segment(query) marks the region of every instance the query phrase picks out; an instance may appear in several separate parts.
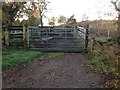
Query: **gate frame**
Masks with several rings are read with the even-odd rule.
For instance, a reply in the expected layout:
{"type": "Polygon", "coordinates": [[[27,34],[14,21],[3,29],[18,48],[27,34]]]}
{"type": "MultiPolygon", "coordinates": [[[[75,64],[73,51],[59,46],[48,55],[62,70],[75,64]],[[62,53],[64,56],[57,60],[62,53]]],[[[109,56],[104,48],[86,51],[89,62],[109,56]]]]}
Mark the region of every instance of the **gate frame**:
{"type": "MultiPolygon", "coordinates": [[[[87,52],[88,45],[89,39],[88,41],[89,33],[89,25],[87,25],[85,29],[85,30],[84,34],[82,30],[82,32],[84,35],[84,48],[87,52]]],[[[28,43],[28,48],[30,48],[30,44],[29,40],[30,38],[30,34],[29,27],[33,27],[32,26],[28,26],[27,28],[28,32],[28,41],[27,45],[28,43]]],[[[75,30],[76,29],[77,31],[77,28],[73,27],[75,28],[71,28],[69,29],[74,29],[75,30]]],[[[65,32],[65,35],[67,35],[66,32],[67,34],[67,29],[65,32]]],[[[48,29],[50,30],[52,28],[49,27],[48,29]]],[[[53,27],[53,30],[55,30],[55,27],[53,27]]],[[[66,43],[66,37],[65,39],[65,43],[66,43]]],[[[66,49],[66,45],[65,44],[65,49],[66,49]]],[[[37,27],[36,25],[35,27],[37,27]]],[[[38,28],[39,28],[39,27],[38,26],[38,28]]]]}

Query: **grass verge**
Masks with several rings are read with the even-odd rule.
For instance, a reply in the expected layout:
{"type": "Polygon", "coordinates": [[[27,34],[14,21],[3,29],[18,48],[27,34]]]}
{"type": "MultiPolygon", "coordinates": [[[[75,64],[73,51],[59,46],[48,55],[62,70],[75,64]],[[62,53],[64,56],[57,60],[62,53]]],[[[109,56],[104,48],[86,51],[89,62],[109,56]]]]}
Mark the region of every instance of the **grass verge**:
{"type": "Polygon", "coordinates": [[[92,68],[94,67],[97,71],[109,73],[114,73],[118,72],[118,69],[109,65],[107,65],[105,61],[106,61],[105,53],[103,51],[102,53],[96,52],[92,52],[88,55],[90,55],[90,61],[92,68]]]}
{"type": "Polygon", "coordinates": [[[32,51],[24,50],[19,49],[21,50],[14,49],[12,50],[8,50],[4,52],[3,50],[2,59],[2,67],[3,69],[12,67],[25,63],[30,62],[32,59],[42,55],[42,54],[43,53],[39,52],[32,51]]]}
{"type": "MultiPolygon", "coordinates": [[[[112,78],[110,79],[107,81],[106,80],[106,85],[111,88],[118,88],[119,86],[118,81],[119,83],[118,76],[119,78],[118,65],[115,58],[113,60],[113,57],[117,57],[115,56],[110,54],[109,56],[106,51],[107,50],[101,50],[97,51],[89,52],[90,62],[90,67],[97,71],[98,71],[104,74],[104,75],[108,75],[104,78],[112,78]],[[112,58],[109,58],[111,57],[112,55],[112,58]]],[[[111,52],[110,49],[109,52],[111,52]]]]}

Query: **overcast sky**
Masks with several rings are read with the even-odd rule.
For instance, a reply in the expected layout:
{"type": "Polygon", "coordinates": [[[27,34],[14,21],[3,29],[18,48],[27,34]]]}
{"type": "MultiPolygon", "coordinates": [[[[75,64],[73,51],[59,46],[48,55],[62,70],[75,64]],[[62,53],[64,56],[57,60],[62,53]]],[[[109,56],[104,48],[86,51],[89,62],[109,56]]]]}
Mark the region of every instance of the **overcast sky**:
{"type": "MultiPolygon", "coordinates": [[[[61,15],[63,15],[67,17],[69,17],[73,15],[74,14],[76,19],[78,20],[76,21],[81,21],[83,18],[84,13],[87,17],[88,15],[88,19],[93,20],[100,18],[103,19],[115,19],[116,15],[116,11],[114,10],[114,6],[112,5],[110,1],[112,0],[48,0],[52,3],[49,6],[50,9],[52,9],[51,12],[47,13],[46,12],[46,16],[50,17],[49,18],[53,16],[57,18],[61,15]],[[105,14],[108,13],[112,16],[108,16],[106,15],[105,17],[104,13],[105,14]]],[[[47,18],[46,20],[43,20],[47,22],[47,18]]]]}
{"type": "MultiPolygon", "coordinates": [[[[47,0],[51,2],[49,5],[48,9],[51,9],[50,12],[49,12],[45,14],[47,17],[49,17],[47,18],[43,18],[45,19],[43,20],[46,26],[48,23],[48,19],[49,18],[50,18],[53,16],[57,19],[60,15],[62,15],[68,18],[74,14],[74,15],[78,22],[81,22],[79,21],[83,20],[83,15],[86,15],[87,16],[89,20],[104,19],[115,19],[117,15],[117,13],[114,8],[114,7],[111,2],[111,0],[47,0]],[[107,15],[105,14],[109,14],[109,16],[107,15]]],[[[28,1],[26,0],[19,0],[20,1],[28,1]]],[[[118,6],[120,7],[120,3],[118,6]]],[[[15,1],[19,1],[17,0],[15,0],[15,1]]],[[[114,1],[116,0],[112,0],[114,1]]],[[[29,0],[30,1],[32,0],[29,0]]]]}

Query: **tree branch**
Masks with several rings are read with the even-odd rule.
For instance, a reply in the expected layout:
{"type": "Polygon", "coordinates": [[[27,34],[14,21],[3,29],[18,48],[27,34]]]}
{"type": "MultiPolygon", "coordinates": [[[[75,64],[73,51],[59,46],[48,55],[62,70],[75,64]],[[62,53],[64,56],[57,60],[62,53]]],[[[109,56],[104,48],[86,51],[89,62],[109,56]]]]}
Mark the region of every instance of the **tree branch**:
{"type": "Polygon", "coordinates": [[[118,2],[116,0],[115,2],[113,1],[110,2],[115,6],[116,11],[119,11],[120,13],[120,9],[118,8],[116,3],[118,2]]]}

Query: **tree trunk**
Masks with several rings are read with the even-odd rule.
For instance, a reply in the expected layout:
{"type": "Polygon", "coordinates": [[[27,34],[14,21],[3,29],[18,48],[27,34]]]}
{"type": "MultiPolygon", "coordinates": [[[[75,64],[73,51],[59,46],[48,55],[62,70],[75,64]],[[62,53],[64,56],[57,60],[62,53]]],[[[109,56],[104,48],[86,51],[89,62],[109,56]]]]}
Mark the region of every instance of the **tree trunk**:
{"type": "Polygon", "coordinates": [[[115,2],[111,1],[115,7],[116,11],[118,11],[119,12],[117,24],[118,24],[117,35],[116,34],[117,39],[117,43],[120,44],[120,8],[118,8],[116,2],[117,4],[118,0],[115,2]]]}
{"type": "Polygon", "coordinates": [[[118,33],[120,36],[120,15],[119,13],[118,20],[118,33]]]}
{"type": "Polygon", "coordinates": [[[120,15],[119,13],[118,20],[118,28],[117,31],[118,29],[117,37],[117,41],[119,45],[120,43],[120,15]]]}
{"type": "Polygon", "coordinates": [[[42,19],[43,19],[41,14],[40,19],[40,23],[42,28],[43,27],[43,23],[42,19]]]}

